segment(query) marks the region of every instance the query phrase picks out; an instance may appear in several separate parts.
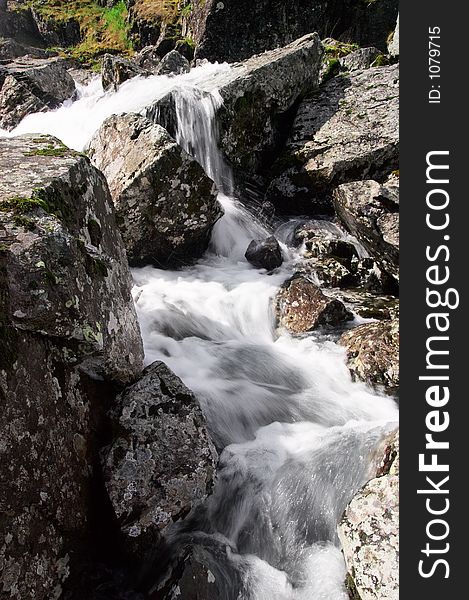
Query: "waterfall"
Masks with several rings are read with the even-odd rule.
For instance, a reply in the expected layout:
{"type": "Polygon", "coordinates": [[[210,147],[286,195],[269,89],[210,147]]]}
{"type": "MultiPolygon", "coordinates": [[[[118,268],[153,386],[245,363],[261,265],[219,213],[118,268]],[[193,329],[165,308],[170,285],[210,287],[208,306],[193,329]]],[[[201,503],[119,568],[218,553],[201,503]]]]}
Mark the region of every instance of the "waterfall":
{"type": "Polygon", "coordinates": [[[81,99],[51,112],[28,116],[13,133],[52,133],[76,150],[82,150],[106,117],[119,112],[142,112],[150,103],[172,91],[176,108],[178,142],[201,163],[209,176],[217,183],[225,214],[214,228],[210,249],[195,266],[174,272],[148,267],[134,270],[134,293],[148,362],[164,361],[198,397],[211,434],[221,456],[216,487],[201,513],[167,533],[169,549],[187,538],[201,547],[211,573],[223,583],[219,600],[348,600],[344,586],[345,566],[337,543],[336,526],[346,504],[371,475],[371,456],[381,438],[398,416],[394,401],[371,390],[363,383],[353,382],[345,363],[345,353],[330,336],[319,332],[298,338],[275,329],[271,302],[281,284],[294,273],[295,249],[290,247],[292,224],[286,221],[280,234],[286,259],[283,266],[270,275],[247,264],[243,255],[250,240],[272,234],[234,197],[232,172],[219,150],[216,116],[221,100],[219,93],[201,93],[198,87],[203,79],[230,68],[225,65],[205,65],[184,76],[139,78],[124,83],[118,91],[104,94],[97,80],[81,90],[81,99]]]}

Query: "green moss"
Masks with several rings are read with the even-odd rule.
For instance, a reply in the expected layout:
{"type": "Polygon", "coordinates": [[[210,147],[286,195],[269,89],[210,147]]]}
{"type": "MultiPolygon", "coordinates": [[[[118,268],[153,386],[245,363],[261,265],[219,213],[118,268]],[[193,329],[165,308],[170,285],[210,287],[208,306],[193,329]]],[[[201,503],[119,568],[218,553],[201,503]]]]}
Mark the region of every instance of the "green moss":
{"type": "Polygon", "coordinates": [[[34,197],[28,197],[14,196],[0,203],[0,211],[7,212],[12,212],[18,215],[24,215],[33,211],[39,208],[48,213],[48,208],[47,204],[43,199],[34,197]]]}
{"type": "Polygon", "coordinates": [[[340,72],[340,62],[338,58],[330,58],[329,61],[325,71],[323,75],[323,83],[327,82],[329,80],[340,72]]]}
{"type": "Polygon", "coordinates": [[[375,59],[373,62],[371,66],[374,67],[380,67],[389,65],[389,60],[384,54],[380,53],[375,59]]]}
{"type": "Polygon", "coordinates": [[[349,596],[350,600],[361,600],[361,598],[359,594],[354,581],[352,577],[348,572],[346,576],[345,586],[349,596]]]}
{"type": "Polygon", "coordinates": [[[346,56],[359,48],[358,44],[352,43],[346,43],[337,41],[333,44],[329,44],[324,45],[325,55],[329,58],[334,58],[338,59],[346,56]]]}
{"type": "Polygon", "coordinates": [[[18,227],[20,227],[26,230],[30,231],[35,230],[36,226],[35,222],[31,219],[23,215],[17,215],[13,217],[13,223],[18,227]]]}
{"type": "Polygon", "coordinates": [[[37,149],[29,151],[23,154],[26,156],[38,156],[59,157],[65,157],[71,155],[75,155],[75,152],[70,150],[65,147],[58,147],[50,146],[46,148],[37,149]]]}

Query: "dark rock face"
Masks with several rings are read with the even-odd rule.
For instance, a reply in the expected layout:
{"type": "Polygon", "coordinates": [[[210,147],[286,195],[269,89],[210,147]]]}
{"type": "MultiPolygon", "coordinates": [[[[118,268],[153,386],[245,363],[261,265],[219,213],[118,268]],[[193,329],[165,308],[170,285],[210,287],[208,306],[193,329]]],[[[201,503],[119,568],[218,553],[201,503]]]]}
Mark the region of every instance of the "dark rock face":
{"type": "Polygon", "coordinates": [[[173,50],[166,54],[163,58],[158,66],[156,70],[156,75],[177,75],[189,72],[190,68],[189,61],[181,54],[177,50],[173,50]]]}
{"type": "Polygon", "coordinates": [[[0,61],[10,61],[27,55],[33,58],[47,58],[55,55],[54,52],[45,50],[38,48],[24,45],[14,39],[8,38],[0,38],[0,61]]]}
{"type": "Polygon", "coordinates": [[[153,46],[147,46],[134,56],[134,61],[137,65],[137,66],[150,73],[155,73],[158,66],[161,61],[161,57],[159,53],[157,48],[153,46]]]}
{"type": "Polygon", "coordinates": [[[118,223],[122,233],[130,263],[136,266],[151,264],[166,267],[190,264],[202,255],[207,248],[212,228],[223,212],[217,199],[215,185],[205,174],[201,166],[185,152],[163,128],[138,115],[129,114],[108,118],[91,141],[89,152],[94,164],[101,169],[107,178],[116,207],[118,223]]]}
{"type": "Polygon", "coordinates": [[[373,47],[366,48],[360,48],[352,52],[339,60],[341,67],[348,71],[352,71],[364,69],[367,69],[373,66],[377,58],[382,55],[378,49],[373,47]]]}
{"type": "Polygon", "coordinates": [[[165,528],[188,515],[193,508],[207,497],[212,488],[217,460],[216,452],[211,442],[199,404],[192,393],[163,363],[158,362],[146,368],[141,378],[119,396],[116,408],[111,412],[119,434],[111,446],[103,450],[103,466],[107,489],[126,541],[125,545],[129,553],[141,559],[153,553],[165,528]]]}
{"type": "Polygon", "coordinates": [[[321,37],[326,37],[333,32],[335,37],[344,41],[353,41],[362,46],[373,45],[385,51],[387,36],[394,28],[398,10],[398,0],[380,0],[368,3],[358,0],[291,0],[287,3],[282,0],[259,0],[254,3],[247,0],[195,0],[190,24],[194,39],[197,44],[196,57],[222,62],[234,62],[264,51],[285,45],[310,32],[317,31],[321,37]]]}
{"type": "Polygon", "coordinates": [[[0,357],[0,397],[3,407],[0,423],[4,453],[0,468],[3,484],[0,496],[0,521],[2,543],[0,554],[2,591],[15,600],[49,600],[60,596],[62,582],[68,577],[70,560],[75,559],[80,540],[87,534],[92,479],[97,460],[97,441],[105,411],[112,397],[110,386],[121,385],[134,379],[142,369],[143,351],[138,324],[130,292],[131,280],[121,239],[116,227],[112,202],[105,179],[86,158],[70,151],[52,137],[22,136],[0,140],[0,334],[2,350],[0,357]]]}
{"type": "Polygon", "coordinates": [[[8,38],[12,38],[21,43],[27,45],[43,47],[44,43],[38,29],[35,21],[30,10],[23,10],[15,12],[11,11],[2,12],[0,20],[0,37],[8,38]]]}
{"type": "Polygon", "coordinates": [[[352,234],[356,236],[383,269],[397,279],[399,278],[399,188],[395,185],[381,185],[375,181],[358,181],[339,186],[334,193],[334,207],[341,222],[352,234]]]}
{"type": "Polygon", "coordinates": [[[36,59],[28,57],[22,57],[6,65],[3,74],[0,71],[0,127],[9,130],[13,129],[27,114],[49,108],[56,108],[75,93],[75,83],[67,71],[67,62],[60,58],[44,59],[36,59]]]}
{"type": "Polygon", "coordinates": [[[245,254],[247,261],[257,268],[263,268],[270,271],[281,266],[283,262],[282,252],[278,242],[274,236],[271,236],[263,241],[254,240],[251,242],[245,254]]]}
{"type": "Polygon", "coordinates": [[[353,329],[342,336],[339,343],[347,349],[348,365],[353,377],[374,385],[383,386],[393,393],[396,393],[399,387],[399,321],[395,319],[391,321],[382,321],[365,324],[353,329]]]}
{"type": "Polygon", "coordinates": [[[103,87],[104,90],[112,89],[117,90],[122,83],[138,75],[145,75],[149,74],[145,70],[138,66],[135,62],[125,58],[107,54],[102,58],[101,65],[101,75],[103,87]]]}
{"type": "Polygon", "coordinates": [[[278,210],[288,214],[297,213],[316,214],[331,210],[332,191],[337,185],[350,181],[373,178],[382,180],[398,167],[398,115],[399,77],[398,66],[378,67],[342,76],[335,77],[321,87],[319,93],[301,103],[286,148],[273,170],[278,173],[272,181],[265,197],[274,203],[278,210]]]}
{"type": "Polygon", "coordinates": [[[310,332],[321,326],[333,326],[338,325],[352,318],[352,314],[348,311],[341,301],[327,296],[322,292],[320,288],[307,278],[300,275],[296,275],[283,284],[283,285],[275,300],[276,306],[277,321],[279,325],[294,333],[310,332]]]}
{"type": "Polygon", "coordinates": [[[80,26],[77,20],[72,18],[66,21],[57,21],[50,18],[46,18],[37,11],[32,9],[32,15],[44,43],[48,47],[60,46],[61,47],[68,47],[80,43],[81,39],[80,26]]]}

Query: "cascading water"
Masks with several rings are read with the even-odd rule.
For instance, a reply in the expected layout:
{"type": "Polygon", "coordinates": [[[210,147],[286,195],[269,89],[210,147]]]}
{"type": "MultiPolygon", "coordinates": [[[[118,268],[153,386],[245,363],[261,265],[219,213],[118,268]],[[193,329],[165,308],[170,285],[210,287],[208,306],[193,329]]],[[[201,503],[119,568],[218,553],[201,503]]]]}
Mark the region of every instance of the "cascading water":
{"type": "MultiPolygon", "coordinates": [[[[398,415],[394,401],[371,391],[365,384],[352,382],[343,354],[330,335],[319,333],[297,338],[275,330],[271,304],[279,285],[292,274],[299,257],[289,245],[293,223],[288,221],[278,230],[286,260],[272,275],[252,267],[243,257],[249,241],[272,233],[233,197],[232,175],[217,147],[216,111],[221,101],[219,94],[200,94],[197,83],[230,67],[207,65],[177,78],[157,77],[128,81],[116,92],[104,94],[96,81],[81,91],[81,99],[54,112],[28,116],[12,134],[27,132],[53,133],[74,149],[81,150],[104,119],[114,113],[140,110],[172,89],[176,105],[178,142],[199,161],[220,188],[219,199],[226,213],[215,226],[208,253],[193,267],[178,271],[166,271],[148,267],[134,271],[134,294],[144,340],[147,363],[161,359],[197,394],[214,440],[221,454],[217,484],[204,509],[168,533],[169,548],[176,548],[187,539],[194,543],[218,584],[219,600],[345,600],[345,566],[337,545],[336,526],[348,501],[370,476],[372,452],[398,415]]],[[[335,224],[324,224],[325,228],[337,235],[335,224]]]]}

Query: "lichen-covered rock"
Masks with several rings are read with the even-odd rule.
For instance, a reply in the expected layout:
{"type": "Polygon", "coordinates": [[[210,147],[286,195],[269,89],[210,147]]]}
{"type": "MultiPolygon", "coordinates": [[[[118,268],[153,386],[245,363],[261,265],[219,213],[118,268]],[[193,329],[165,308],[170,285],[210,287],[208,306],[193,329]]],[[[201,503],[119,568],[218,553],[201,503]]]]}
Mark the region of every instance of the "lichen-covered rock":
{"type": "Polygon", "coordinates": [[[310,332],[322,326],[333,326],[338,325],[352,318],[351,314],[340,300],[326,296],[317,285],[304,276],[297,274],[284,283],[276,297],[275,301],[277,321],[278,325],[285,328],[294,333],[310,332]]]}
{"type": "Polygon", "coordinates": [[[334,208],[339,219],[346,229],[356,236],[363,245],[383,269],[397,279],[399,278],[399,187],[395,184],[389,184],[382,185],[372,180],[353,182],[341,185],[333,193],[334,208]]]}
{"type": "Polygon", "coordinates": [[[197,45],[196,58],[207,58],[211,61],[230,62],[241,60],[260,52],[285,45],[307,33],[316,31],[323,37],[333,32],[340,39],[357,42],[362,46],[374,45],[385,51],[387,37],[394,25],[398,9],[398,0],[383,0],[368,2],[361,0],[342,0],[338,2],[331,2],[327,0],[315,0],[314,5],[308,0],[290,0],[287,5],[284,0],[258,0],[254,3],[249,0],[194,0],[190,24],[193,38],[197,45]]]}
{"type": "Polygon", "coordinates": [[[399,447],[398,432],[394,432],[382,446],[383,459],[378,469],[376,478],[371,480],[350,502],[338,527],[338,532],[349,574],[361,600],[398,600],[399,596],[399,447]]]}
{"type": "Polygon", "coordinates": [[[108,54],[105,54],[102,59],[101,64],[101,76],[103,88],[106,91],[110,89],[117,90],[121,84],[130,79],[139,75],[148,75],[148,73],[135,62],[129,59],[108,54]]]}
{"type": "Polygon", "coordinates": [[[180,147],[163,128],[136,114],[112,116],[106,120],[91,142],[89,151],[92,161],[106,175],[116,207],[118,222],[131,265],[153,264],[166,267],[189,264],[201,256],[207,248],[213,224],[223,215],[223,210],[218,201],[214,184],[205,174],[201,166],[180,147]]]}
{"type": "Polygon", "coordinates": [[[345,333],[340,339],[339,343],[347,349],[347,363],[353,377],[367,382],[373,385],[384,386],[394,393],[399,388],[399,321],[395,319],[390,321],[382,321],[364,324],[345,333]]]}
{"type": "Polygon", "coordinates": [[[0,72],[0,128],[11,130],[28,114],[49,108],[55,108],[75,94],[75,83],[67,71],[67,62],[61,58],[40,59],[24,56],[4,65],[3,76],[0,72]]]}
{"type": "Polygon", "coordinates": [[[156,70],[156,74],[161,75],[177,75],[189,72],[190,70],[190,64],[188,60],[181,54],[177,50],[173,50],[166,54],[163,58],[159,64],[156,70]]]}
{"type": "Polygon", "coordinates": [[[270,271],[281,266],[283,262],[282,252],[278,242],[274,236],[271,236],[264,240],[252,240],[246,251],[245,256],[248,262],[257,268],[261,269],[263,268],[270,271]]]}
{"type": "Polygon", "coordinates": [[[377,58],[382,55],[378,49],[373,47],[369,47],[365,48],[360,48],[352,52],[339,60],[341,67],[349,72],[362,69],[367,69],[373,66],[378,66],[374,64],[377,58]]]}
{"type": "Polygon", "coordinates": [[[200,406],[191,391],[161,362],[156,362],[145,369],[141,378],[121,394],[111,414],[119,434],[110,447],[103,450],[102,458],[106,487],[117,517],[126,540],[125,544],[130,554],[142,558],[154,552],[163,532],[170,524],[182,519],[210,493],[213,483],[217,457],[209,436],[200,406]]]}
{"type": "Polygon", "coordinates": [[[61,586],[88,530],[93,471],[97,458],[97,442],[107,406],[112,398],[111,386],[132,381],[142,368],[143,349],[131,293],[131,279],[120,235],[116,227],[112,202],[104,176],[85,157],[69,150],[53,137],[29,135],[0,140],[0,341],[1,453],[0,477],[3,483],[0,492],[0,585],[4,593],[16,600],[49,600],[61,596],[61,586]]]}
{"type": "Polygon", "coordinates": [[[332,190],[339,184],[360,179],[372,179],[383,180],[392,171],[398,168],[399,121],[398,117],[399,77],[397,66],[377,67],[333,78],[321,87],[319,93],[305,100],[300,104],[286,148],[274,167],[275,175],[265,196],[283,213],[317,214],[331,209],[332,190]]]}
{"type": "MultiPolygon", "coordinates": [[[[216,109],[217,124],[219,129],[219,145],[228,160],[234,165],[247,173],[256,173],[262,170],[272,159],[283,141],[283,125],[291,119],[290,112],[295,106],[299,98],[317,87],[319,68],[323,51],[319,36],[314,33],[298,40],[285,47],[254,56],[227,69],[199,84],[200,93],[217,94],[224,100],[216,109]]],[[[171,125],[175,122],[174,111],[175,103],[167,96],[155,104],[148,112],[148,116],[171,132],[171,125]],[[165,110],[158,110],[163,103],[165,110]]]]}

